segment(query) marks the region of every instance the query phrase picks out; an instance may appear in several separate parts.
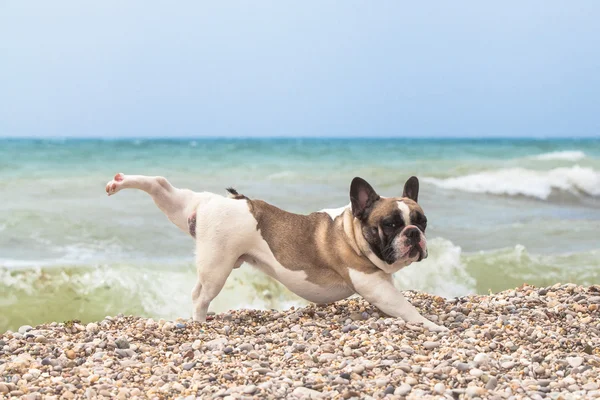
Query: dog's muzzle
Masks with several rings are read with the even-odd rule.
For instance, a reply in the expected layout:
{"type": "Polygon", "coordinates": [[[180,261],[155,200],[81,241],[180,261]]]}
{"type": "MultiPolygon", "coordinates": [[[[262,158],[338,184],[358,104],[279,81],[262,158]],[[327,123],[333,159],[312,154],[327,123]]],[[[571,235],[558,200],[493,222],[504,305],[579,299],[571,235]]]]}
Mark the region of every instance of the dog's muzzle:
{"type": "Polygon", "coordinates": [[[406,238],[405,245],[410,248],[409,255],[408,253],[409,258],[414,258],[418,256],[417,262],[427,258],[428,254],[427,249],[423,247],[424,242],[422,239],[422,234],[420,230],[416,227],[409,227],[403,233],[406,238]]]}

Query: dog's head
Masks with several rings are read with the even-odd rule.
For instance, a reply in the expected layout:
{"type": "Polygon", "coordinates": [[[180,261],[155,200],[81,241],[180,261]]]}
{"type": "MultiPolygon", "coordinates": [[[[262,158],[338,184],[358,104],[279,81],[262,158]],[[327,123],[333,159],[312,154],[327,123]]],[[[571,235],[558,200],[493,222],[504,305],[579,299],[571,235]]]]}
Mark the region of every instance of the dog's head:
{"type": "Polygon", "coordinates": [[[358,177],[354,178],[351,184],[350,193],[352,212],[359,224],[361,232],[372,253],[378,258],[394,269],[399,269],[416,261],[420,261],[428,256],[425,234],[427,220],[421,207],[417,204],[419,188],[419,180],[413,176],[406,181],[403,192],[402,197],[385,198],[378,195],[369,183],[358,177]]]}

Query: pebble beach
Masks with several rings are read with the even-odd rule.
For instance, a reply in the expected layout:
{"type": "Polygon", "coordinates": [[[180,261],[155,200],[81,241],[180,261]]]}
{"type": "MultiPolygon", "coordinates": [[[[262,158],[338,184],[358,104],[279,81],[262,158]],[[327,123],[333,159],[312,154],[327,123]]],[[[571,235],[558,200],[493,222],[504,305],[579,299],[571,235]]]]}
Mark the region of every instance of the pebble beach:
{"type": "Polygon", "coordinates": [[[448,332],[434,333],[394,318],[388,318],[359,297],[324,306],[311,306],[283,311],[238,310],[211,316],[205,324],[188,320],[167,321],[120,315],[87,324],[71,321],[21,327],[18,331],[0,334],[0,398],[47,399],[101,398],[204,399],[299,398],[451,399],[464,398],[507,399],[561,399],[600,398],[600,286],[556,285],[544,288],[525,286],[496,294],[468,296],[450,299],[409,291],[404,294],[425,316],[449,328],[448,332]]]}

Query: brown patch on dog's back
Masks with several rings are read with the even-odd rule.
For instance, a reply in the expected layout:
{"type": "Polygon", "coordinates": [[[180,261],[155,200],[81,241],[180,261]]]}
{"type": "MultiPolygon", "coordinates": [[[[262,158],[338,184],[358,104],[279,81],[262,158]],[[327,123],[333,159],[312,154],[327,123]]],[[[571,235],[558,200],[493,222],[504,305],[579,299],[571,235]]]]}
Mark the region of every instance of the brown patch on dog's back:
{"type": "Polygon", "coordinates": [[[342,272],[345,267],[354,267],[362,270],[375,272],[377,270],[368,259],[357,254],[346,241],[342,224],[344,213],[333,221],[327,213],[318,212],[307,215],[303,215],[287,212],[260,200],[248,200],[249,209],[257,221],[257,228],[273,253],[276,259],[284,268],[296,271],[300,270],[306,272],[308,281],[323,286],[342,277],[348,282],[347,273],[342,272]]]}

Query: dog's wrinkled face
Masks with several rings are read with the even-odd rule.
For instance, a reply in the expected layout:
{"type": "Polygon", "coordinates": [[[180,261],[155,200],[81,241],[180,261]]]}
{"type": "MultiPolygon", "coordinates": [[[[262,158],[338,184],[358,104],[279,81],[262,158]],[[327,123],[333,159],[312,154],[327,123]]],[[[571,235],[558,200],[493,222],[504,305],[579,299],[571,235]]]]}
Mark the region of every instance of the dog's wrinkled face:
{"type": "Polygon", "coordinates": [[[427,220],[421,207],[417,204],[419,187],[419,183],[417,177],[412,177],[405,183],[403,197],[391,198],[380,197],[370,185],[362,179],[357,177],[352,181],[350,193],[353,214],[360,222],[363,236],[373,254],[390,266],[401,268],[410,264],[415,261],[420,261],[428,256],[425,234],[427,220]]]}

